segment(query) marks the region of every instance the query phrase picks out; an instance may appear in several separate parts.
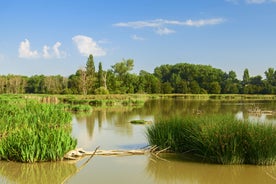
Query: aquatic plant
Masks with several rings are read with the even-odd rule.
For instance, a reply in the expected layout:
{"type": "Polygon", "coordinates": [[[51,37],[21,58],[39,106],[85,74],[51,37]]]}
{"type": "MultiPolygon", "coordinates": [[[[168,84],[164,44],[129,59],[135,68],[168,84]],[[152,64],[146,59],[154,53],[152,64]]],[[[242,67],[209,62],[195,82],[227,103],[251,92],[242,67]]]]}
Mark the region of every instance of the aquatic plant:
{"type": "Polygon", "coordinates": [[[151,123],[151,121],[141,120],[142,119],[138,119],[136,120],[131,120],[130,123],[132,124],[136,124],[140,125],[147,124],[151,123]]]}
{"type": "Polygon", "coordinates": [[[225,164],[245,164],[268,165],[276,164],[276,126],[270,123],[254,123],[247,121],[237,120],[233,115],[212,115],[210,116],[203,116],[175,118],[160,121],[148,127],[146,132],[148,140],[151,145],[156,145],[161,149],[169,147],[171,151],[175,152],[188,154],[196,158],[196,160],[214,163],[225,164]]]}
{"type": "Polygon", "coordinates": [[[66,152],[75,148],[77,141],[71,137],[71,125],[70,123],[72,118],[70,113],[65,111],[62,105],[44,104],[31,100],[3,100],[0,97],[0,115],[1,113],[0,122],[0,159],[5,160],[11,160],[23,162],[52,161],[61,160],[66,152]]]}

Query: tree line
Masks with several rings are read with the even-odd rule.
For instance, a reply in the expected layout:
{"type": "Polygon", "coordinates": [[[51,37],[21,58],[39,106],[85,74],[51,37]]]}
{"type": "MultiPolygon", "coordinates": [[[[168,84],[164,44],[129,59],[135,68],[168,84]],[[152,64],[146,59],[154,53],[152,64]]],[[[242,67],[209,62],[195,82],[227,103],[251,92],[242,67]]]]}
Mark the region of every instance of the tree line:
{"type": "Polygon", "coordinates": [[[96,71],[93,55],[90,55],[87,60],[86,66],[76,71],[76,73],[66,77],[59,75],[49,76],[41,75],[27,76],[8,74],[10,75],[0,75],[0,93],[10,93],[21,94],[26,93],[49,94],[115,94],[140,93],[155,94],[159,93],[166,94],[174,93],[191,94],[276,94],[276,72],[274,68],[269,68],[264,72],[265,78],[260,75],[254,76],[250,76],[248,69],[244,70],[242,81],[238,79],[235,71],[224,72],[220,69],[214,68],[209,65],[205,65],[184,63],[180,63],[172,65],[168,64],[159,66],[155,68],[153,74],[141,69],[138,75],[131,73],[134,66],[134,59],[123,60],[111,66],[111,69],[103,70],[101,61],[96,71]]]}

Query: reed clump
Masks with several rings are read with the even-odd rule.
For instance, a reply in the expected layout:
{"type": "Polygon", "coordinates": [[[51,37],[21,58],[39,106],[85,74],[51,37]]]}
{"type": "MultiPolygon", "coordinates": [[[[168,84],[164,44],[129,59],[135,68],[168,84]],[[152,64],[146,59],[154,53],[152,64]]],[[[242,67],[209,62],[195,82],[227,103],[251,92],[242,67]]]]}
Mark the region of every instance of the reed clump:
{"type": "Polygon", "coordinates": [[[71,114],[65,111],[63,105],[43,104],[33,100],[3,100],[0,98],[0,157],[1,160],[9,160],[23,162],[50,161],[54,161],[61,160],[66,152],[72,149],[74,149],[77,143],[76,139],[71,137],[71,130],[72,128],[70,123],[72,119],[71,114]]]}
{"type": "Polygon", "coordinates": [[[187,154],[199,161],[222,164],[243,164],[266,165],[276,165],[276,126],[271,123],[260,123],[238,120],[233,115],[209,115],[211,116],[179,117],[160,121],[148,127],[146,132],[148,140],[151,145],[156,145],[161,149],[170,147],[170,151],[187,154]]]}

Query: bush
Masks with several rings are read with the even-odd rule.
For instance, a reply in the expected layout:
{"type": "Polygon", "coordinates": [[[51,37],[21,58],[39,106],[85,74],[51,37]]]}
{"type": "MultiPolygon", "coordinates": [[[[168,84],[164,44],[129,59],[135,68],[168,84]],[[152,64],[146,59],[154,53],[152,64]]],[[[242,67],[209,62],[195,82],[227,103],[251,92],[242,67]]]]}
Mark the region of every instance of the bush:
{"type": "Polygon", "coordinates": [[[108,88],[107,90],[105,87],[101,87],[99,89],[98,87],[95,91],[95,94],[98,95],[104,95],[109,94],[108,88]]]}

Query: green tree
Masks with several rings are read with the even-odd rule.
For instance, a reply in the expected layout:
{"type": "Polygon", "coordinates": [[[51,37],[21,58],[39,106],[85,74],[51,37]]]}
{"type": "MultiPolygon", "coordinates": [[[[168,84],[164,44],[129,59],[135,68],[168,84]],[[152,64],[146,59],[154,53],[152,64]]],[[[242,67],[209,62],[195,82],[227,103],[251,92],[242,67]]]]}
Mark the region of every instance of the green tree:
{"type": "Polygon", "coordinates": [[[211,81],[210,86],[208,93],[213,94],[220,94],[221,90],[221,87],[219,83],[217,82],[212,82],[211,81]]]}
{"type": "Polygon", "coordinates": [[[248,71],[247,67],[244,71],[243,76],[243,82],[242,80],[243,85],[245,85],[249,83],[250,81],[249,69],[248,71]]]}
{"type": "Polygon", "coordinates": [[[97,78],[98,76],[98,86],[97,87],[99,88],[104,86],[104,81],[103,76],[104,78],[104,72],[102,68],[102,64],[103,63],[99,62],[98,71],[97,78]]]}
{"type": "Polygon", "coordinates": [[[189,84],[190,92],[193,94],[200,94],[201,93],[201,89],[198,83],[196,82],[198,81],[193,81],[189,84]]]}
{"type": "Polygon", "coordinates": [[[143,93],[143,92],[148,94],[159,93],[161,92],[161,85],[159,79],[154,75],[150,73],[143,70],[141,70],[139,74],[139,81],[138,88],[138,92],[143,93]]]}
{"type": "Polygon", "coordinates": [[[164,82],[166,83],[163,83],[161,87],[163,89],[161,89],[163,94],[171,94],[173,91],[173,89],[170,83],[168,82],[164,82]]]}
{"type": "Polygon", "coordinates": [[[262,76],[258,75],[257,76],[251,77],[250,80],[249,84],[247,85],[247,89],[249,94],[259,94],[263,93],[264,89],[264,84],[262,78],[262,76]]]}
{"type": "Polygon", "coordinates": [[[42,86],[44,92],[48,94],[62,94],[66,92],[67,91],[68,79],[59,75],[55,75],[57,76],[46,76],[43,81],[42,86]]]}
{"type": "Polygon", "coordinates": [[[236,78],[237,76],[235,72],[234,71],[230,71],[227,75],[227,73],[224,74],[223,81],[221,87],[222,87],[222,91],[221,92],[225,94],[237,94],[239,93],[239,89],[240,81],[236,78]]]}
{"type": "Polygon", "coordinates": [[[95,86],[94,82],[95,80],[95,66],[93,56],[94,55],[90,54],[86,63],[86,75],[85,73],[86,77],[87,93],[89,93],[90,94],[94,92],[95,86]]]}
{"type": "Polygon", "coordinates": [[[26,89],[26,93],[43,93],[46,91],[44,91],[42,86],[45,76],[43,75],[33,75],[35,76],[31,76],[27,81],[26,89]]]}
{"type": "Polygon", "coordinates": [[[274,69],[272,68],[270,68],[266,71],[265,72],[266,79],[269,84],[274,85],[276,84],[276,73],[274,69]]]}
{"type": "MultiPolygon", "coordinates": [[[[134,61],[132,59],[124,60],[124,58],[122,62],[119,62],[115,64],[116,65],[111,66],[113,70],[112,70],[114,74],[115,78],[114,77],[115,81],[114,82],[116,86],[116,93],[131,93],[131,91],[134,91],[134,83],[135,77],[133,74],[129,74],[129,72],[133,69],[134,65],[134,61]]],[[[114,87],[114,84],[113,85],[114,87]]]]}
{"type": "Polygon", "coordinates": [[[127,59],[126,61],[124,58],[122,62],[119,62],[115,64],[116,65],[111,66],[113,70],[114,73],[120,78],[121,78],[125,75],[130,71],[133,70],[134,64],[134,60],[132,59],[127,59]]]}
{"type": "Polygon", "coordinates": [[[107,77],[106,84],[107,82],[107,87],[108,91],[112,94],[116,94],[120,93],[119,88],[120,90],[121,81],[119,81],[112,70],[108,70],[107,72],[106,79],[107,77]]]}

